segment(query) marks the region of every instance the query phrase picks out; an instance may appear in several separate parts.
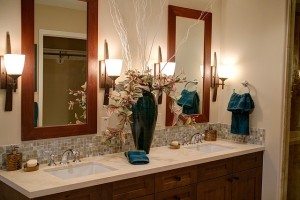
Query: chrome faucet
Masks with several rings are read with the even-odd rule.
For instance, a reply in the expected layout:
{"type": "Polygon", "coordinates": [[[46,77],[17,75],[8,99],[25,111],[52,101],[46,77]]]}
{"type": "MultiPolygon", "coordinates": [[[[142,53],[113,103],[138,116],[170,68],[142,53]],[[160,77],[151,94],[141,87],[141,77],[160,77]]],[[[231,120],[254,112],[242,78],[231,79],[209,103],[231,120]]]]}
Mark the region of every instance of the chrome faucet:
{"type": "Polygon", "coordinates": [[[72,155],[73,157],[73,162],[77,162],[75,163],[81,162],[80,157],[79,159],[80,155],[79,152],[75,150],[71,149],[69,149],[65,151],[62,155],[62,159],[60,163],[60,164],[64,164],[65,165],[69,163],[69,156],[72,155]]]}
{"type": "Polygon", "coordinates": [[[197,133],[193,135],[190,141],[190,144],[195,144],[200,142],[203,143],[203,140],[205,135],[200,133],[197,133]]]}

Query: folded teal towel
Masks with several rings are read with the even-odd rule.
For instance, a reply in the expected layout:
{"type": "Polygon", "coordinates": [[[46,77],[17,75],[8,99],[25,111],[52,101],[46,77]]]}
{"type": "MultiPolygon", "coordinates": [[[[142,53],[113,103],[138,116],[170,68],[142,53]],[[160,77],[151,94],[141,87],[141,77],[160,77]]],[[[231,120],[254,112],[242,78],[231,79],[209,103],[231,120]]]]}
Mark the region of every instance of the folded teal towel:
{"type": "Polygon", "coordinates": [[[131,151],[125,152],[125,155],[128,159],[129,163],[135,165],[139,165],[148,164],[149,162],[149,158],[147,156],[145,151],[141,150],[133,150],[135,151],[131,151]]]}

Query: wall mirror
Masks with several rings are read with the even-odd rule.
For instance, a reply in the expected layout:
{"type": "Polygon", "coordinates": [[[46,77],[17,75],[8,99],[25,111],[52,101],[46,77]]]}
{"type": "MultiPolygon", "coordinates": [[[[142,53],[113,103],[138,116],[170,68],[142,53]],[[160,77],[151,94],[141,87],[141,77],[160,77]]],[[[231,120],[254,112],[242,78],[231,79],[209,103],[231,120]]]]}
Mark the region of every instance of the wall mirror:
{"type": "MultiPolygon", "coordinates": [[[[181,119],[183,120],[189,116],[193,117],[197,123],[209,121],[210,90],[211,68],[211,52],[212,18],[212,13],[174,6],[170,5],[168,9],[168,59],[172,58],[172,62],[176,62],[176,69],[175,74],[179,74],[183,71],[186,77],[187,82],[179,84],[177,86],[178,95],[182,95],[178,101],[177,106],[181,107],[183,113],[181,119]]],[[[170,108],[170,98],[167,98],[166,107],[166,126],[172,125],[174,116],[173,115],[170,108]]]]}
{"type": "Polygon", "coordinates": [[[79,0],[22,0],[22,53],[26,54],[26,59],[24,71],[22,78],[22,140],[29,140],[69,136],[96,133],[97,127],[97,88],[97,76],[98,54],[97,50],[98,26],[98,0],[87,0],[83,1],[79,0]]]}

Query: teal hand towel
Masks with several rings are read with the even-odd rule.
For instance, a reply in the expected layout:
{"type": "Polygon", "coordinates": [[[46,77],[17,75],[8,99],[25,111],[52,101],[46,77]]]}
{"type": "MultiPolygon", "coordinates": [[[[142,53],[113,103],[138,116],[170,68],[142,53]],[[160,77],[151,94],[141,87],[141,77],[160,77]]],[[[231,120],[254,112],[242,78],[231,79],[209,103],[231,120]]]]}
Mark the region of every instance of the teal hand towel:
{"type": "Polygon", "coordinates": [[[197,91],[189,91],[185,89],[181,91],[181,97],[177,102],[177,104],[183,108],[183,113],[186,114],[199,114],[199,109],[200,99],[198,94],[197,91]]]}
{"type": "Polygon", "coordinates": [[[125,156],[126,156],[130,164],[135,165],[139,165],[148,164],[149,162],[149,158],[147,156],[145,151],[141,150],[133,150],[135,151],[131,151],[125,152],[125,156]]]}
{"type": "Polygon", "coordinates": [[[227,110],[232,112],[232,114],[231,133],[241,135],[249,135],[249,116],[250,112],[254,109],[255,106],[252,98],[250,94],[246,93],[241,95],[236,93],[233,93],[228,104],[228,106],[227,110]]]}

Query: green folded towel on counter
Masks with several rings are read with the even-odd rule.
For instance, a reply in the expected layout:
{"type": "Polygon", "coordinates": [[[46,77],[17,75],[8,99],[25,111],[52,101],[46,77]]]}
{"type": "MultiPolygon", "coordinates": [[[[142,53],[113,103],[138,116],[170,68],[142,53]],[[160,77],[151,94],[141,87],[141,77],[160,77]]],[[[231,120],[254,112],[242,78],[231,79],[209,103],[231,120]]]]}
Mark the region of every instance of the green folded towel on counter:
{"type": "Polygon", "coordinates": [[[145,151],[141,150],[132,150],[134,151],[129,151],[124,153],[128,160],[130,164],[135,165],[139,165],[148,164],[149,162],[149,158],[147,156],[145,151]]]}

